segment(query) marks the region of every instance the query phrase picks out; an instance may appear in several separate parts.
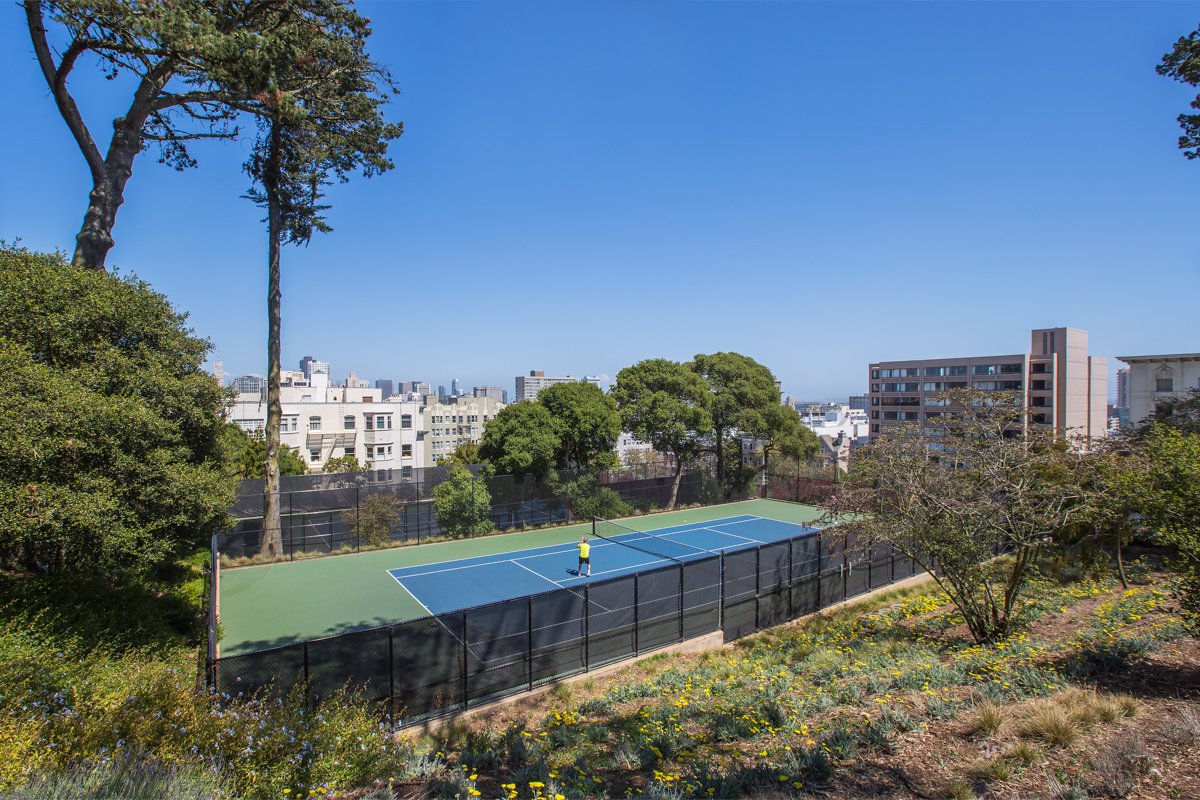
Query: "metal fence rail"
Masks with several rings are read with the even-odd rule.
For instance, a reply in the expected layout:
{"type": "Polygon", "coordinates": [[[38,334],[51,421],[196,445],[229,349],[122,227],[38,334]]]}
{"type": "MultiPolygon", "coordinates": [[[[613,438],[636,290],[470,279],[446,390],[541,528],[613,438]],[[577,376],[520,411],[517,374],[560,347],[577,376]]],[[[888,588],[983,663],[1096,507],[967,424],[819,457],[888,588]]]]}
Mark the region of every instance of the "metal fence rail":
{"type": "Polygon", "coordinates": [[[259,692],[282,694],[299,687],[311,702],[347,686],[381,705],[393,723],[410,723],[458,711],[668,645],[721,630],[726,643],[921,572],[909,557],[875,546],[864,560],[847,559],[858,551],[852,538],[831,540],[820,532],[684,563],[435,616],[250,653],[213,659],[208,670],[210,684],[220,692],[247,695],[259,692]]]}

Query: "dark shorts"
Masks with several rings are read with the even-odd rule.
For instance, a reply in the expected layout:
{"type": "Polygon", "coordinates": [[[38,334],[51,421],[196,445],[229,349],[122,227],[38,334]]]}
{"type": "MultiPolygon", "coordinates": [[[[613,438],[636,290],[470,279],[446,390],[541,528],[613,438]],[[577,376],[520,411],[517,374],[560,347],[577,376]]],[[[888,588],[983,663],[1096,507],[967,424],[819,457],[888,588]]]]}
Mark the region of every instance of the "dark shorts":
{"type": "Polygon", "coordinates": [[[580,565],[586,564],[590,566],[590,557],[586,558],[580,558],[579,561],[580,565]]]}

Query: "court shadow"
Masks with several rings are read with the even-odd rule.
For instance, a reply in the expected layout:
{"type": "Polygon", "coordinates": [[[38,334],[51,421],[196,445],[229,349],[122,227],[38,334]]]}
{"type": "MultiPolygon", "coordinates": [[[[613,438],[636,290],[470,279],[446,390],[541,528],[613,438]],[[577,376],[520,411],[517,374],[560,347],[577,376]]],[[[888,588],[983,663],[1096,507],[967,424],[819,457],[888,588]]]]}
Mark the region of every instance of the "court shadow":
{"type": "Polygon", "coordinates": [[[222,642],[221,657],[242,655],[318,639],[322,639],[390,625],[398,624],[403,621],[379,617],[354,623],[345,623],[330,627],[323,632],[314,636],[297,635],[247,641],[239,643],[236,647],[236,652],[227,650],[222,642]]]}

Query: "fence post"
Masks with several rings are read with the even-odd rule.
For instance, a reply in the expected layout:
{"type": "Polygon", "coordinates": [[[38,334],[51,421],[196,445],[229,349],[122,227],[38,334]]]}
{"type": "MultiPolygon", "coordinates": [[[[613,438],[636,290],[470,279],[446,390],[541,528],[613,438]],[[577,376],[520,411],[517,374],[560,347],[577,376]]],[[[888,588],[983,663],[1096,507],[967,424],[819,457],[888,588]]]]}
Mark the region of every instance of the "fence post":
{"type": "Polygon", "coordinates": [[[788,594],[788,619],[793,618],[793,578],[794,574],[793,557],[793,551],[794,539],[789,539],[788,544],[788,574],[787,578],[788,594]]]}
{"type": "Polygon", "coordinates": [[[679,567],[679,640],[683,642],[684,636],[684,565],[682,562],[679,567]]]}
{"type": "Polygon", "coordinates": [[[584,611],[584,667],[585,671],[590,670],[590,601],[589,584],[585,584],[584,599],[585,606],[584,611]]]}
{"type": "Polygon", "coordinates": [[[467,611],[462,612],[461,638],[462,646],[462,656],[461,660],[462,676],[461,687],[463,699],[463,708],[468,708],[468,666],[467,627],[467,611]]]}
{"type": "Polygon", "coordinates": [[[388,630],[389,650],[388,656],[389,678],[389,694],[388,711],[389,721],[393,730],[395,729],[395,720],[394,716],[395,704],[394,669],[394,626],[389,626],[388,630]]]}
{"type": "Polygon", "coordinates": [[[530,595],[527,599],[527,653],[528,675],[528,682],[529,690],[532,691],[533,687],[533,634],[532,599],[530,595]]]}
{"type": "Polygon", "coordinates": [[[313,703],[313,698],[309,681],[310,680],[309,669],[309,648],[308,641],[303,642],[303,660],[304,674],[305,696],[311,709],[313,703]]]}
{"type": "Polygon", "coordinates": [[[718,628],[723,631],[725,619],[725,598],[726,594],[725,585],[725,551],[721,549],[720,554],[719,579],[719,597],[718,620],[718,628]]]}
{"type": "Polygon", "coordinates": [[[294,560],[294,493],[289,493],[289,561],[294,560]]]}
{"type": "MultiPolygon", "coordinates": [[[[361,499],[360,494],[361,490],[359,486],[356,486],[355,519],[356,552],[360,552],[360,507],[361,499]]],[[[332,551],[332,526],[331,524],[331,553],[332,551]]]]}
{"type": "Polygon", "coordinates": [[[848,581],[851,569],[852,569],[851,562],[848,557],[848,535],[843,537],[843,565],[842,563],[843,600],[847,599],[848,585],[848,581]]]}
{"type": "Polygon", "coordinates": [[[634,621],[634,656],[640,654],[640,633],[639,629],[640,625],[639,616],[639,588],[638,573],[634,573],[634,586],[633,599],[634,621]]]}
{"type": "Polygon", "coordinates": [[[756,560],[755,589],[755,631],[759,631],[759,600],[761,592],[760,577],[761,579],[761,546],[755,548],[756,560]]]}

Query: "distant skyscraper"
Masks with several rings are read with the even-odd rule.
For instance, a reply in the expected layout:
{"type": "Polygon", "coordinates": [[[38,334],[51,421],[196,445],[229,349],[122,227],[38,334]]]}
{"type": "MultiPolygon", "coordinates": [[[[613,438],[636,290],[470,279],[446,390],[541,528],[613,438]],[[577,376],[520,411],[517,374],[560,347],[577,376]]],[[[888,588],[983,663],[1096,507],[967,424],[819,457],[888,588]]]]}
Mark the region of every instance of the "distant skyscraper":
{"type": "Polygon", "coordinates": [[[311,380],[312,372],[317,371],[322,372],[328,376],[330,373],[330,363],[315,360],[312,356],[305,356],[300,362],[300,369],[304,374],[305,378],[311,380]]]}
{"type": "Polygon", "coordinates": [[[506,392],[500,387],[494,387],[482,386],[473,388],[473,397],[487,397],[491,398],[497,402],[504,402],[506,392]]]}
{"type": "Polygon", "coordinates": [[[432,393],[430,384],[418,381],[414,381],[412,391],[420,395],[427,395],[432,393]]]}
{"type": "Polygon", "coordinates": [[[505,389],[502,394],[502,402],[506,404],[509,402],[509,399],[507,390],[505,389]]]}
{"type": "Polygon", "coordinates": [[[394,387],[393,381],[389,379],[377,379],[375,383],[375,388],[381,389],[381,398],[385,400],[394,394],[393,385],[394,387]]]}
{"type": "Polygon", "coordinates": [[[1116,378],[1116,408],[1129,409],[1129,384],[1130,368],[1117,369],[1116,378]]]}
{"type": "Polygon", "coordinates": [[[213,364],[213,375],[215,380],[219,386],[224,387],[225,383],[223,361],[218,358],[213,364]]]}
{"type": "Polygon", "coordinates": [[[849,408],[853,410],[856,409],[867,410],[869,403],[869,395],[864,394],[862,395],[853,395],[849,396],[849,408]]]}
{"type": "Polygon", "coordinates": [[[446,391],[446,387],[443,385],[439,385],[437,395],[438,393],[439,402],[445,402],[449,395],[446,391]]]}
{"type": "Polygon", "coordinates": [[[451,394],[456,397],[461,395],[459,379],[455,378],[456,379],[452,379],[451,390],[451,394]]]}
{"type": "MultiPolygon", "coordinates": [[[[516,376],[516,403],[525,400],[534,400],[541,390],[555,384],[577,382],[581,380],[572,376],[552,377],[546,377],[544,371],[534,370],[527,376],[516,376]]],[[[587,376],[582,380],[599,386],[600,378],[587,376]]]]}
{"type": "Polygon", "coordinates": [[[351,371],[345,382],[341,385],[346,388],[369,388],[370,384],[368,380],[358,378],[355,372],[351,371]]]}

